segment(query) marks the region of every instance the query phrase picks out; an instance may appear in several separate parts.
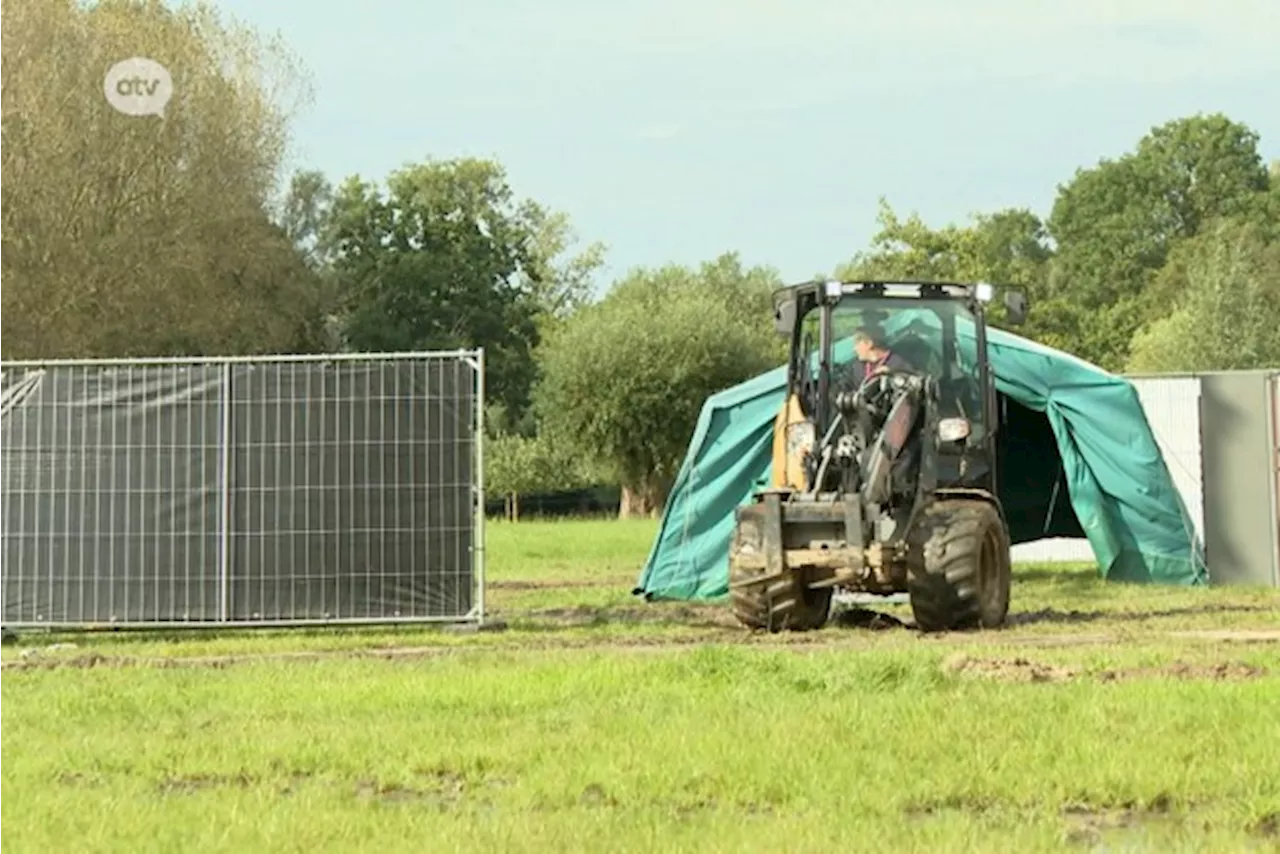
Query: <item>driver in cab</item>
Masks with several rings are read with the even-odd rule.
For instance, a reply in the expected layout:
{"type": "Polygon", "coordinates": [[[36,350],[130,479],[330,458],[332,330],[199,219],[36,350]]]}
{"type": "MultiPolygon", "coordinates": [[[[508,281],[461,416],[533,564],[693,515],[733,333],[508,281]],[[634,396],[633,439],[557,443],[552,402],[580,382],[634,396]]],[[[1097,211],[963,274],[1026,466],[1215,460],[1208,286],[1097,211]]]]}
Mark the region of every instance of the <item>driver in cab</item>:
{"type": "Polygon", "coordinates": [[[857,329],[853,335],[855,351],[859,361],[863,363],[863,372],[861,378],[863,382],[886,371],[912,371],[913,367],[907,360],[889,348],[883,330],[875,326],[864,326],[857,329]]]}

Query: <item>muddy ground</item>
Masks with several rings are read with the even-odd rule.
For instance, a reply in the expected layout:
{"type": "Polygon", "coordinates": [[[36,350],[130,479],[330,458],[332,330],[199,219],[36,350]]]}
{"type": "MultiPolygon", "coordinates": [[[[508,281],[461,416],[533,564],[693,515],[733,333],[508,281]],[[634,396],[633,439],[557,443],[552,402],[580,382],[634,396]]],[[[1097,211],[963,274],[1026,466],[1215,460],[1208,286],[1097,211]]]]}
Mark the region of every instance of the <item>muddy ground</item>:
{"type": "MultiPolygon", "coordinates": [[[[1082,678],[1111,682],[1141,676],[1206,679],[1238,679],[1265,675],[1261,668],[1230,664],[1207,666],[1176,664],[1146,671],[1091,673],[1033,662],[1007,653],[1008,647],[1031,648],[1104,646],[1133,640],[1119,631],[1093,630],[1096,622],[1116,622],[1116,613],[1046,609],[1011,614],[1006,630],[925,635],[899,616],[859,607],[837,610],[826,630],[772,635],[745,631],[725,606],[662,603],[612,607],[583,605],[497,610],[488,625],[447,627],[434,636],[424,630],[426,643],[386,643],[375,647],[239,652],[219,655],[131,654],[146,645],[99,644],[94,637],[79,643],[42,644],[38,633],[19,639],[20,653],[0,664],[5,671],[63,668],[174,667],[227,667],[243,663],[353,659],[405,660],[465,654],[587,650],[645,653],[692,647],[710,643],[801,650],[867,649],[891,636],[925,644],[966,648],[944,661],[944,670],[958,675],[1018,682],[1061,681],[1082,678]],[[1063,632],[1024,634],[1018,627],[1062,624],[1063,632]],[[483,643],[452,636],[443,644],[441,636],[487,633],[483,643]],[[997,656],[977,655],[983,647],[1004,647],[997,656]]],[[[1144,642],[1178,641],[1220,645],[1280,645],[1280,627],[1273,630],[1242,629],[1146,630],[1141,634],[1144,642]]],[[[566,590],[607,586],[599,581],[504,581],[490,584],[493,591],[566,590]]],[[[1207,605],[1202,608],[1143,613],[1143,618],[1215,612],[1220,606],[1207,605]]]]}

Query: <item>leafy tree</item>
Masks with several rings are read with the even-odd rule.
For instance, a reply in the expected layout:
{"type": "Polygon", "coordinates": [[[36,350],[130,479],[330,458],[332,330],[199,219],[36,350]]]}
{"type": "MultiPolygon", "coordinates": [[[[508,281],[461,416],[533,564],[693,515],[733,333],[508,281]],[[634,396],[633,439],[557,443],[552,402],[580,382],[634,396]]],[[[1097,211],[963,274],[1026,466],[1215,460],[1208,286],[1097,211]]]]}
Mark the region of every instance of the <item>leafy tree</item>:
{"type": "Polygon", "coordinates": [[[1246,220],[1217,220],[1201,234],[1180,248],[1174,263],[1161,274],[1169,279],[1162,286],[1174,299],[1172,312],[1135,334],[1127,370],[1134,372],[1185,372],[1280,367],[1280,243],[1267,240],[1266,230],[1246,220]]]}
{"type": "Polygon", "coordinates": [[[859,253],[838,271],[839,275],[850,277],[901,277],[961,281],[982,280],[1030,285],[1044,280],[1045,265],[1051,254],[1046,244],[1043,225],[1035,215],[1025,209],[1008,209],[993,214],[977,215],[969,227],[950,225],[940,229],[930,228],[916,213],[902,220],[882,198],[878,215],[879,231],[873,236],[871,250],[859,253]]]}
{"type": "Polygon", "coordinates": [[[347,350],[342,332],[341,319],[342,282],[334,266],[333,248],[325,241],[325,230],[332,214],[334,187],[319,170],[302,170],[293,175],[276,216],[278,225],[308,269],[312,280],[312,299],[315,310],[309,334],[327,352],[347,350]]]}
{"type": "Polygon", "coordinates": [[[591,301],[595,276],[604,264],[605,245],[595,241],[574,255],[567,254],[578,238],[565,213],[550,212],[532,203],[526,203],[525,210],[531,233],[528,266],[525,276],[526,285],[538,306],[543,323],[562,320],[591,301]]]}
{"type": "Polygon", "coordinates": [[[706,397],[780,364],[786,353],[773,330],[769,294],[780,283],[775,272],[763,268],[743,269],[736,255],[725,255],[694,270],[671,265],[652,270],[634,270],[600,302],[582,309],[554,331],[541,350],[543,372],[535,403],[546,437],[607,468],[624,488],[622,515],[655,514],[664,502],[706,397]]]}
{"type": "Polygon", "coordinates": [[[332,262],[330,247],[323,242],[323,233],[331,213],[334,200],[334,188],[328,179],[319,170],[301,170],[293,175],[283,202],[279,217],[281,227],[312,268],[321,268],[332,262]]]}
{"type": "MultiPolygon", "coordinates": [[[[1007,209],[992,214],[976,216],[969,226],[948,225],[940,229],[930,228],[916,213],[903,220],[882,200],[878,219],[881,229],[873,236],[871,250],[859,253],[835,272],[841,278],[887,278],[938,280],[965,282],[985,281],[1023,289],[1035,301],[1042,294],[1052,253],[1047,244],[1043,225],[1037,216],[1024,209],[1007,209]]],[[[991,322],[999,324],[1003,317],[1003,308],[997,305],[992,308],[991,322]]]]}
{"type": "Polygon", "coordinates": [[[549,292],[552,260],[544,253],[559,248],[564,226],[531,203],[518,203],[499,164],[477,159],[431,160],[392,173],[385,191],[354,176],[336,190],[319,241],[332,260],[342,292],[342,320],[347,346],[359,351],[486,348],[486,395],[516,417],[525,410],[534,376],[532,352],[538,341],[539,295],[549,292]]]}
{"type": "Polygon", "coordinates": [[[271,222],[266,209],[285,153],[292,98],[306,91],[287,51],[244,28],[226,25],[207,4],[173,9],[161,4],[108,0],[89,5],[63,0],[31,0],[7,9],[3,17],[2,94],[3,248],[3,353],[7,357],[190,355],[313,349],[318,310],[310,274],[281,229],[271,222]],[[173,73],[174,93],[162,117],[120,115],[103,98],[103,73],[116,62],[139,53],[156,59],[173,73]]]}
{"type": "Polygon", "coordinates": [[[1056,247],[1047,293],[1053,325],[1050,342],[1109,369],[1116,370],[1124,363],[1131,337],[1145,321],[1157,319],[1164,308],[1142,297],[1176,242],[1194,236],[1205,222],[1220,217],[1242,214],[1254,208],[1270,183],[1257,147],[1258,136],[1246,127],[1218,114],[1178,119],[1152,129],[1132,152],[1114,160],[1102,160],[1092,168],[1079,170],[1071,181],[1061,186],[1046,226],[1056,247]]]}
{"type": "Polygon", "coordinates": [[[562,491],[586,488],[601,482],[602,476],[574,444],[556,443],[543,436],[502,435],[489,440],[485,449],[485,490],[492,495],[505,495],[513,499],[518,510],[518,499],[521,494],[562,491]]]}

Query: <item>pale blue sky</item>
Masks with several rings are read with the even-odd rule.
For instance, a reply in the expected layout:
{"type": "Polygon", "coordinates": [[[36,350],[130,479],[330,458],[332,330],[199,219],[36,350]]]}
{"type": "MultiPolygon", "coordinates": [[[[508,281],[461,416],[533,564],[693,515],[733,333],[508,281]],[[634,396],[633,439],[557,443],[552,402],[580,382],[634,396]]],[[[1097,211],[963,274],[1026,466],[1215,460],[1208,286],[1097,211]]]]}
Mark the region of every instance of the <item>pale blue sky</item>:
{"type": "Polygon", "coordinates": [[[828,270],[868,244],[882,194],[901,213],[917,211],[932,224],[962,221],[972,212],[1022,205],[1046,215],[1057,185],[1081,166],[1127,151],[1154,123],[1197,112],[1222,111],[1258,130],[1267,159],[1280,156],[1280,51],[1274,50],[1276,0],[907,0],[873,3],[856,0],[473,0],[443,4],[428,0],[219,0],[219,6],[260,30],[281,35],[312,74],[315,100],[296,122],[294,164],[320,168],[336,181],[354,172],[381,181],[391,169],[426,156],[487,155],[503,162],[516,192],[568,213],[583,238],[609,245],[607,279],[637,265],[696,262],[736,249],[748,262],[772,264],[790,281],[828,270]]]}

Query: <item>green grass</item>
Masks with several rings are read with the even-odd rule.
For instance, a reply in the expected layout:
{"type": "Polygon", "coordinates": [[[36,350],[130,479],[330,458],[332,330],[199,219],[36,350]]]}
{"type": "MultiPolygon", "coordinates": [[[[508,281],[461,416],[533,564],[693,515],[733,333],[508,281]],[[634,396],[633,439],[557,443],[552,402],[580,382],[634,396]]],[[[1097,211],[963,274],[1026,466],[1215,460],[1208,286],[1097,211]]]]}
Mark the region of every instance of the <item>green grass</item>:
{"type": "Polygon", "coordinates": [[[1102,583],[1089,567],[1019,567],[1011,625],[1003,631],[926,638],[904,629],[877,631],[839,626],[802,636],[751,637],[734,626],[724,606],[646,605],[629,594],[655,531],[652,522],[490,524],[490,600],[510,630],[463,636],[426,629],[25,637],[4,655],[9,663],[26,647],[70,640],[77,648],[43,657],[160,658],[411,646],[442,653],[383,660],[332,656],[306,661],[249,660],[225,666],[7,669],[3,675],[1,821],[4,851],[758,851],[1037,851],[1106,849],[1163,852],[1276,850],[1280,825],[1280,643],[1215,641],[1194,630],[1280,628],[1280,592],[1272,590],[1173,590],[1102,583]],[[1214,667],[1239,668],[1239,678],[1214,678],[1214,667]],[[1047,681],[1024,681],[1035,665],[1047,681]]]}

